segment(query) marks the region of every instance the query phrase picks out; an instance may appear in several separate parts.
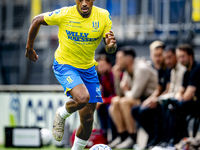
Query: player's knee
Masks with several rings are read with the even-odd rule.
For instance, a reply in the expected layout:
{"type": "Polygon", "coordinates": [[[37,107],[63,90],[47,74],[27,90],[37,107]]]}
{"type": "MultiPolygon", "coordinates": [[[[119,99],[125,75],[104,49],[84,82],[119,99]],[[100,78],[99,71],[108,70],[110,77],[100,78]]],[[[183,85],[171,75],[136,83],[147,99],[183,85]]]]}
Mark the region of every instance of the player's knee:
{"type": "Polygon", "coordinates": [[[78,104],[77,105],[78,109],[81,109],[85,107],[88,103],[90,99],[90,95],[88,94],[84,94],[85,95],[81,95],[79,98],[77,102],[78,104]]]}

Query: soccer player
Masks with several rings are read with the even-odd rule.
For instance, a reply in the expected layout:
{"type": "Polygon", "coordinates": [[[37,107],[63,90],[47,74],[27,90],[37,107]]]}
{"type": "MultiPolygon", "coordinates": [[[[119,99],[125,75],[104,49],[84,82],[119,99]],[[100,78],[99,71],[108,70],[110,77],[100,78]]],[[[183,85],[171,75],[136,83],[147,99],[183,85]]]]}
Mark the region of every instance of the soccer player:
{"type": "Polygon", "coordinates": [[[64,7],[49,13],[40,14],[33,19],[29,30],[26,48],[26,58],[37,62],[38,56],[33,48],[34,41],[41,25],[57,25],[59,28],[58,39],[59,37],[59,45],[55,53],[55,58],[53,64],[53,69],[57,79],[63,87],[66,95],[71,97],[62,107],[58,108],[56,112],[52,132],[57,142],[63,139],[65,119],[68,117],[74,112],[78,110],[80,117],[80,125],[77,131],[72,150],[80,150],[84,149],[91,134],[93,122],[93,115],[97,102],[102,102],[97,73],[95,67],[98,63],[94,59],[95,50],[103,37],[105,45],[105,49],[108,53],[112,53],[116,51],[117,45],[112,29],[112,21],[108,11],[97,7],[93,5],[94,0],[75,0],[76,5],[69,7],[64,7]]]}

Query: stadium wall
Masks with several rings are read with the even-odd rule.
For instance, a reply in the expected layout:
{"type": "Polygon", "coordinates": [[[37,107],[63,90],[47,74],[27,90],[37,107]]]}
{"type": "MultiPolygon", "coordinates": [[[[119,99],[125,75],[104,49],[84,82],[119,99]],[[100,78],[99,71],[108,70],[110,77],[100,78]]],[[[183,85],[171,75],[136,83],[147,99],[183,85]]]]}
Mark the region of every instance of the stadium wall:
{"type": "MultiPolygon", "coordinates": [[[[56,109],[61,106],[67,101],[68,97],[66,97],[62,91],[62,87],[56,86],[55,85],[49,86],[45,90],[44,86],[16,86],[10,85],[12,86],[0,86],[0,108],[1,112],[0,123],[0,144],[3,144],[5,140],[5,136],[4,129],[7,125],[9,127],[18,126],[27,127],[31,127],[35,126],[52,130],[53,122],[56,109]]],[[[71,132],[78,127],[79,123],[79,118],[78,113],[74,113],[68,118],[66,123],[70,124],[69,125],[69,131],[71,132]]],[[[95,119],[97,122],[97,115],[95,115],[95,119]]]]}

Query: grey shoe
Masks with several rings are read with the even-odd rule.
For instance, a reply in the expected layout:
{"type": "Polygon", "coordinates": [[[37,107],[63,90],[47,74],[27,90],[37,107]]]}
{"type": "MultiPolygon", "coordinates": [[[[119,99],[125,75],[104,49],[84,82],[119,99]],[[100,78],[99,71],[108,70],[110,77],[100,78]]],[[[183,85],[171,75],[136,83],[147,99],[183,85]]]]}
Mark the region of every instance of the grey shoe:
{"type": "Polygon", "coordinates": [[[117,145],[121,143],[121,138],[122,137],[118,136],[109,144],[107,145],[111,148],[113,148],[117,145]]]}
{"type": "Polygon", "coordinates": [[[53,126],[52,131],[53,137],[54,135],[55,140],[60,141],[62,140],[64,133],[65,119],[62,118],[59,113],[59,109],[61,109],[61,107],[60,107],[56,110],[53,126]]]}
{"type": "Polygon", "coordinates": [[[132,149],[134,144],[134,140],[130,137],[127,137],[123,142],[115,146],[116,149],[132,149]]]}

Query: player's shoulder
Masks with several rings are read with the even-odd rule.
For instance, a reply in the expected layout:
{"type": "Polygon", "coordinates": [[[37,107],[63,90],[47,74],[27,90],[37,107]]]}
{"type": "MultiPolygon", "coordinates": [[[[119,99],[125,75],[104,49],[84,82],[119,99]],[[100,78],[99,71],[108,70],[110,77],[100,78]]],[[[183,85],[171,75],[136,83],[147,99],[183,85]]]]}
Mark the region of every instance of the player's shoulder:
{"type": "Polygon", "coordinates": [[[108,10],[106,10],[106,9],[95,6],[93,6],[94,11],[95,11],[102,14],[109,14],[108,10]]]}
{"type": "Polygon", "coordinates": [[[64,7],[63,7],[60,9],[61,13],[65,14],[70,13],[73,11],[75,11],[73,10],[77,8],[74,6],[66,6],[64,7]]]}

